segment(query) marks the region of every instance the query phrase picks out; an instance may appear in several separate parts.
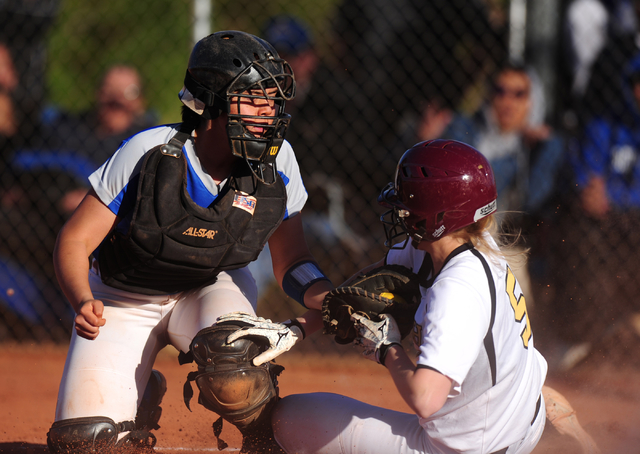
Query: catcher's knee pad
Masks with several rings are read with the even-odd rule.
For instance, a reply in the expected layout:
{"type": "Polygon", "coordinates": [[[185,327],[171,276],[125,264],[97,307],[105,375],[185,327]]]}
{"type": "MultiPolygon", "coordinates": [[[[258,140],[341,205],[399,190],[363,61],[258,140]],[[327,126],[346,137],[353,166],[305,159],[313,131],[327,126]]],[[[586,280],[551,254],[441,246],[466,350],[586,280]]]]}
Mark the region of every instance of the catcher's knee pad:
{"type": "Polygon", "coordinates": [[[155,436],[147,431],[136,430],[132,421],[121,423],[115,423],[110,417],[91,417],[73,418],[54,422],[47,434],[47,443],[49,450],[52,454],[91,454],[102,453],[107,454],[141,452],[151,452],[156,442],[155,436]],[[124,437],[119,437],[120,432],[128,432],[124,437]]]}
{"type": "Polygon", "coordinates": [[[226,344],[226,337],[241,327],[234,324],[226,325],[217,325],[201,330],[193,339],[190,347],[193,358],[198,366],[198,372],[189,379],[194,379],[200,392],[199,401],[204,407],[216,413],[241,430],[255,424],[268,415],[278,398],[277,376],[283,370],[282,366],[269,363],[254,367],[251,360],[267,348],[267,344],[261,344],[259,339],[239,339],[230,344],[226,344]]]}
{"type": "Polygon", "coordinates": [[[47,444],[51,453],[58,454],[85,453],[92,453],[107,452],[113,448],[117,441],[119,431],[117,425],[112,419],[105,417],[86,417],[63,420],[54,422],[51,428],[47,434],[47,444]]]}

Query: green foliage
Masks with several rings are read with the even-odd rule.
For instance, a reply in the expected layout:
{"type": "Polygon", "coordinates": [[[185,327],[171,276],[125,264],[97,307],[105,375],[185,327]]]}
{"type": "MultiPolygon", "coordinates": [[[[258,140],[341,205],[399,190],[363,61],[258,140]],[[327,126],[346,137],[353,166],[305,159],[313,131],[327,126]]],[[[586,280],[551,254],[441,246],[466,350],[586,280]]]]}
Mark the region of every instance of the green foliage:
{"type": "Polygon", "coordinates": [[[145,86],[144,91],[150,107],[159,112],[163,119],[176,120],[179,114],[177,94],[181,87],[185,64],[191,47],[190,2],[170,0],[140,0],[133,2],[126,0],[112,0],[108,2],[93,2],[86,0],[66,0],[62,5],[53,31],[49,41],[48,89],[51,102],[66,109],[77,111],[89,108],[95,97],[95,90],[104,71],[110,66],[117,63],[132,64],[141,72],[145,86]]]}

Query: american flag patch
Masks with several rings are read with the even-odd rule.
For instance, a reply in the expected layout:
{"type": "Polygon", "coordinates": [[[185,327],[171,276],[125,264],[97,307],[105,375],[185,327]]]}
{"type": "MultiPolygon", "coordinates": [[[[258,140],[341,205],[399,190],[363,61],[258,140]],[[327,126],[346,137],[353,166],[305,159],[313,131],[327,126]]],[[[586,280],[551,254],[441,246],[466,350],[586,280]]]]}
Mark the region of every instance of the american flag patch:
{"type": "Polygon", "coordinates": [[[257,201],[256,198],[242,193],[236,193],[234,197],[233,206],[241,209],[246,211],[252,215],[255,210],[257,201]]]}

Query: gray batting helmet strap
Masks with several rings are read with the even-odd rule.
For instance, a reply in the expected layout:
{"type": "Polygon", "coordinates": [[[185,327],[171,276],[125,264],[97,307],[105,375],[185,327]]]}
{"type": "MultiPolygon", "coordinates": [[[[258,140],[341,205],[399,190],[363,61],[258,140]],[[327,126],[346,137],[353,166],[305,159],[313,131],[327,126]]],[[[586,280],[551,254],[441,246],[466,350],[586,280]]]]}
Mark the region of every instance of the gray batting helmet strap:
{"type": "Polygon", "coordinates": [[[109,417],[84,417],[55,421],[47,434],[47,444],[51,453],[56,454],[93,454],[97,453],[112,454],[120,454],[152,452],[156,442],[155,436],[148,431],[140,430],[135,430],[135,423],[131,421],[116,423],[109,417]],[[129,433],[118,441],[118,433],[127,432],[129,433]]]}
{"type": "Polygon", "coordinates": [[[267,345],[259,338],[251,339],[245,338],[237,340],[230,344],[225,343],[227,336],[242,327],[235,324],[224,325],[220,324],[200,331],[193,339],[190,347],[192,356],[198,366],[198,371],[190,373],[184,388],[184,399],[188,408],[193,392],[190,382],[195,381],[200,392],[198,402],[206,408],[216,413],[242,430],[258,420],[275,402],[278,397],[277,377],[284,368],[278,365],[267,363],[260,366],[254,366],[251,360],[266,349],[267,345]]]}

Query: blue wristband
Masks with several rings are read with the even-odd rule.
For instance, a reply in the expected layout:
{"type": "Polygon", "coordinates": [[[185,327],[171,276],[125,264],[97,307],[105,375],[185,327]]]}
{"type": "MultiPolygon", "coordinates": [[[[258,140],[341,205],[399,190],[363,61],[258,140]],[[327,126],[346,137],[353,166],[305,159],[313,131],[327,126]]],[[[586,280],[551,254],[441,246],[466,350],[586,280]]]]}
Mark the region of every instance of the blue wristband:
{"type": "Polygon", "coordinates": [[[304,300],[305,292],[315,283],[322,280],[330,281],[319,268],[315,262],[309,260],[296,263],[285,273],[282,284],[282,288],[288,296],[292,298],[305,307],[304,300]]]}

